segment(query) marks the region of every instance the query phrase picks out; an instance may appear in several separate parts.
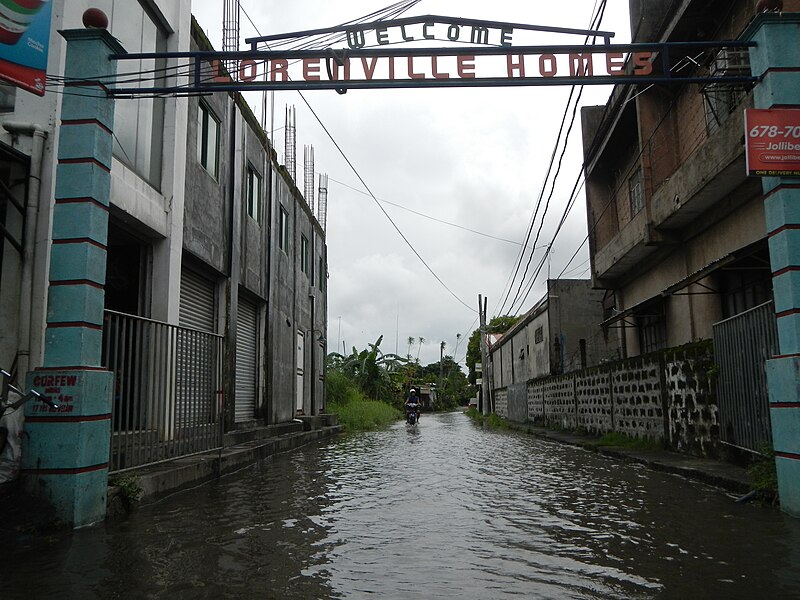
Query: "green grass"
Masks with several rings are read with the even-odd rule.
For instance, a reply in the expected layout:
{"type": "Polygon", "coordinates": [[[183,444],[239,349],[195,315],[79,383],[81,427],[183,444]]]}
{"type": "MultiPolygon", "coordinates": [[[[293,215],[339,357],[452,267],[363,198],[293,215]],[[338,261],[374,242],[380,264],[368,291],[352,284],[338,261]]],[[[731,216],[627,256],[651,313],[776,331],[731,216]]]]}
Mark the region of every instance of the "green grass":
{"type": "Polygon", "coordinates": [[[748,473],[753,489],[757,491],[759,498],[763,501],[774,504],[777,502],[778,494],[778,485],[776,468],[773,450],[768,446],[761,448],[762,456],[755,458],[748,468],[748,473]]]}
{"type": "Polygon", "coordinates": [[[370,431],[385,428],[402,417],[402,413],[387,403],[363,399],[352,399],[345,403],[330,403],[326,410],[337,415],[340,424],[344,426],[347,431],[370,431]]]}
{"type": "Polygon", "coordinates": [[[632,437],[622,433],[616,432],[610,432],[603,435],[597,442],[599,446],[607,446],[621,448],[641,450],[663,450],[663,445],[659,442],[649,438],[640,438],[632,437]]]}
{"type": "Polygon", "coordinates": [[[464,413],[469,417],[475,421],[483,424],[492,429],[510,429],[510,426],[507,420],[493,413],[486,415],[481,414],[474,408],[470,408],[464,413]]]}
{"type": "Polygon", "coordinates": [[[332,370],[327,377],[327,390],[328,398],[327,411],[336,414],[339,422],[348,431],[369,431],[385,428],[402,417],[402,413],[387,403],[368,399],[357,386],[344,375],[332,370]]]}

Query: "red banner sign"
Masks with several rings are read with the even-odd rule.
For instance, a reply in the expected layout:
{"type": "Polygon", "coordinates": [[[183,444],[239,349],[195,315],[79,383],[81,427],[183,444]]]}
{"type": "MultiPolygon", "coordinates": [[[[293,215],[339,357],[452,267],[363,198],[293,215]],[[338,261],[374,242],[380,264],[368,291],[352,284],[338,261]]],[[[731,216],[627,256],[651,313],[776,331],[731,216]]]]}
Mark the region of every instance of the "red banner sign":
{"type": "Polygon", "coordinates": [[[745,113],[745,127],[747,170],[749,176],[790,177],[800,177],[800,109],[772,109],[768,110],[748,109],[745,113]]]}

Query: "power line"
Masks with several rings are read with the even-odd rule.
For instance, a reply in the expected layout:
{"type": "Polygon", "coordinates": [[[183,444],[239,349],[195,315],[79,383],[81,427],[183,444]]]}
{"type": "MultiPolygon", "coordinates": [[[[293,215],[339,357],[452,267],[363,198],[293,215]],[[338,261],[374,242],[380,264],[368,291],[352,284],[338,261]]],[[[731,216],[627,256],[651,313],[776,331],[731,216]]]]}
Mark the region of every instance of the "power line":
{"type": "MultiPolygon", "coordinates": [[[[548,168],[525,239],[523,246],[527,247],[540,210],[543,198],[554,163],[558,148],[562,141],[562,136],[572,100],[577,86],[572,86],[570,93],[550,160],[548,168]]],[[[533,245],[535,248],[550,203],[561,168],[564,155],[566,151],[568,138],[574,124],[576,111],[584,88],[580,85],[580,91],[575,104],[575,109],[569,129],[564,139],[564,145],[557,169],[552,181],[552,188],[541,217],[541,224],[533,245]]],[[[518,256],[515,267],[507,285],[508,289],[502,302],[499,314],[503,314],[524,258],[524,247],[518,256]]],[[[607,0],[602,0],[602,3],[596,13],[592,12],[593,16],[590,23],[590,29],[599,29],[604,15],[607,0]]],[[[533,257],[533,252],[531,252],[516,295],[509,308],[511,311],[518,298],[533,257]]],[[[595,9],[599,4],[595,2],[595,9]]],[[[589,41],[590,35],[585,40],[589,41]]]]}
{"type": "MultiPolygon", "coordinates": [[[[421,255],[380,203],[359,172],[313,108],[302,92],[298,91],[298,94],[339,153],[351,169],[380,210],[403,240],[425,267],[447,292],[461,304],[472,312],[477,312],[459,297],[441,278],[430,266],[421,255]]],[[[404,12],[419,3],[422,0],[410,0],[412,1],[393,5],[392,7],[399,6],[393,16],[404,12]]],[[[262,35],[244,8],[244,13],[259,35],[262,35]]]]}
{"type": "MultiPolygon", "coordinates": [[[[378,199],[379,202],[390,205],[424,218],[439,223],[491,239],[508,243],[520,246],[520,242],[496,236],[441,219],[426,214],[412,209],[397,203],[392,202],[384,199],[378,199]]],[[[369,196],[369,194],[359,189],[332,178],[329,180],[362,195],[369,196]]],[[[541,246],[535,249],[542,249],[547,246],[541,246]]]]}

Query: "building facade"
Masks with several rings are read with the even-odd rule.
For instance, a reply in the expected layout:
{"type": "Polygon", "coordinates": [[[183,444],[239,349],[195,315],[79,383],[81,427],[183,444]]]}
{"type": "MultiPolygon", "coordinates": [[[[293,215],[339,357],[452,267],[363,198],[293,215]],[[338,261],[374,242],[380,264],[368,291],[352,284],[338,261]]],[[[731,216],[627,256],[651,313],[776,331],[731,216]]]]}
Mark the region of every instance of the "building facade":
{"type": "MultiPolygon", "coordinates": [[[[88,332],[101,363],[50,361],[62,367],[112,373],[109,470],[123,470],[221,444],[221,431],[288,422],[298,416],[323,412],[327,266],[325,232],[299,190],[278,162],[263,129],[240,94],[217,93],[191,97],[138,97],[113,99],[113,118],[74,119],[83,102],[62,75],[78,69],[67,61],[68,41],[58,32],[83,30],[81,15],[89,6],[102,9],[109,18],[107,54],[119,45],[128,53],[182,51],[212,48],[190,13],[190,0],[110,0],[76,1],[54,0],[48,65],[49,85],[44,98],[3,85],[3,112],[0,116],[0,221],[3,238],[0,273],[0,367],[13,371],[21,384],[62,350],[46,331],[81,326],[88,332]],[[66,307],[61,289],[83,285],[89,304],[101,303],[102,323],[55,319],[66,307]],[[67,125],[97,127],[111,139],[107,158],[99,142],[76,149],[61,138],[67,125]],[[87,263],[91,277],[55,281],[69,266],[72,248],[80,243],[98,256],[87,263]],[[80,163],[98,171],[109,183],[109,192],[94,199],[90,181],[72,174],[80,163]],[[81,225],[97,234],[64,233],[81,225]],[[135,445],[137,454],[116,444],[135,445]],[[77,158],[67,158],[68,152],[85,152],[77,158]]],[[[179,83],[186,74],[165,59],[115,61],[116,75],[104,78],[98,86],[137,78],[167,84],[179,83]]]]}
{"type": "Polygon", "coordinates": [[[572,279],[559,279],[547,281],[547,294],[489,349],[493,378],[492,386],[495,390],[593,366],[601,362],[618,358],[618,351],[614,344],[616,340],[598,326],[603,318],[603,291],[592,289],[590,280],[572,279]]]}
{"type": "MultiPolygon", "coordinates": [[[[592,276],[595,287],[608,290],[605,301],[606,315],[604,325],[616,333],[627,357],[712,338],[714,325],[772,300],[772,280],[761,181],[746,175],[743,142],[744,110],[754,106],[753,87],[711,83],[676,86],[617,86],[607,106],[585,108],[582,112],[587,183],[586,188],[592,276]]],[[[757,13],[754,3],[747,0],[731,2],[665,2],[630,2],[633,42],[661,42],[737,40],[757,13]]],[[[737,50],[693,49],[673,58],[672,71],[689,70],[698,76],[751,75],[748,48],[737,50]]],[[[786,11],[800,8],[792,0],[784,3],[786,11]]],[[[661,60],[653,64],[661,70],[661,60]]]]}

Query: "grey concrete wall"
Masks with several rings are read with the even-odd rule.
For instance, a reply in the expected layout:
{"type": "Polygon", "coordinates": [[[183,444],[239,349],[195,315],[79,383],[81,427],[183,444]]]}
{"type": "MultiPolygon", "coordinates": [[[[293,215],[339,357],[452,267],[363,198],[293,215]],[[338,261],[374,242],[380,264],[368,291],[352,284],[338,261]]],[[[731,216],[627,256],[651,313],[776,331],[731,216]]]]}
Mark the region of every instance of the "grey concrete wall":
{"type": "MultiPolygon", "coordinates": [[[[230,195],[231,161],[231,115],[232,107],[229,95],[222,93],[189,98],[188,118],[187,147],[185,194],[183,248],[219,273],[229,275],[228,270],[232,229],[232,208],[230,195]],[[198,128],[198,110],[201,102],[205,103],[219,120],[220,134],[220,147],[218,175],[214,176],[203,168],[197,158],[198,128]]],[[[192,50],[200,50],[197,42],[193,39],[192,50]]]]}
{"type": "MultiPolygon", "coordinates": [[[[613,431],[636,437],[662,441],[671,448],[699,456],[716,456],[720,454],[718,413],[713,386],[709,373],[713,365],[713,353],[710,341],[693,344],[560,376],[531,380],[527,385],[527,420],[561,428],[580,428],[598,435],[613,431]]],[[[513,412],[511,388],[494,392],[505,396],[504,412],[510,419],[513,412]]]]}
{"type": "Polygon", "coordinates": [[[324,370],[324,348],[320,348],[319,338],[325,336],[327,317],[327,283],[324,273],[318,273],[321,259],[326,273],[327,269],[327,255],[324,233],[299,191],[290,180],[282,168],[273,166],[272,205],[271,227],[273,232],[270,243],[272,271],[270,330],[268,341],[271,357],[271,394],[272,404],[268,416],[269,422],[280,422],[294,418],[296,413],[297,375],[296,345],[298,331],[303,331],[305,338],[303,393],[303,412],[307,415],[320,412],[324,396],[324,383],[319,379],[324,370]],[[279,245],[279,218],[281,207],[288,214],[290,234],[287,247],[284,251],[279,245]],[[301,268],[300,257],[302,236],[309,240],[309,274],[304,273],[301,268]]]}

